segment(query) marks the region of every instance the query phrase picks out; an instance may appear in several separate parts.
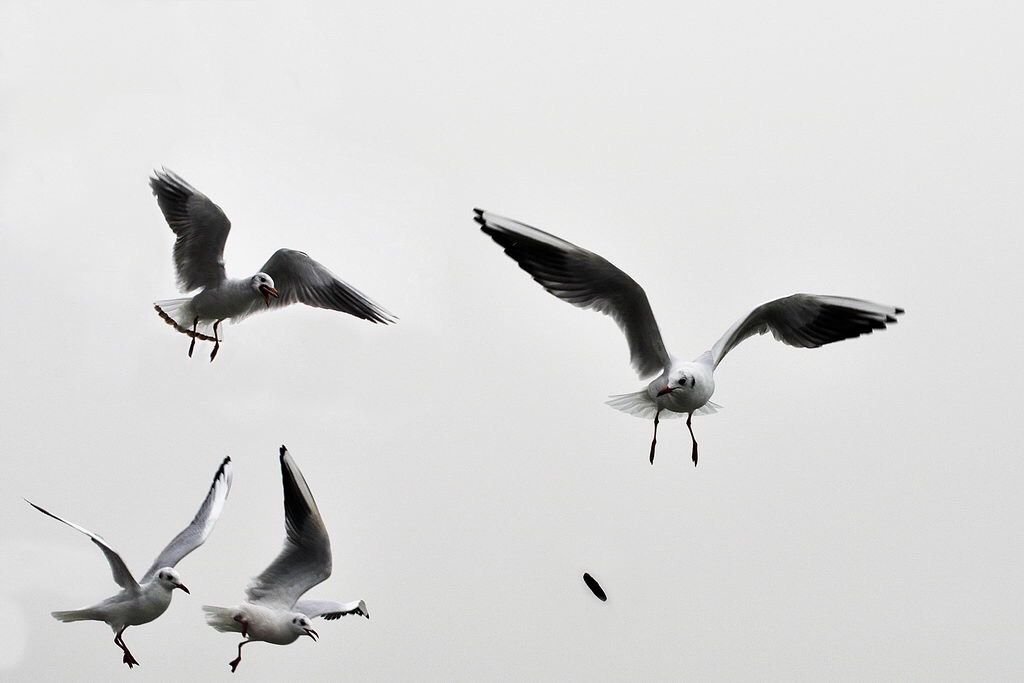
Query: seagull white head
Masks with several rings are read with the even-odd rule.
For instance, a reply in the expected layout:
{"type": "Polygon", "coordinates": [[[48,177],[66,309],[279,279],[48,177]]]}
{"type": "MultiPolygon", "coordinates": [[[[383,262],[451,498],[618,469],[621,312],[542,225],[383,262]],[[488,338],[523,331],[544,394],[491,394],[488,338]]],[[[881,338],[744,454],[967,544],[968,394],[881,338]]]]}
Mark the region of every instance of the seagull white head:
{"type": "Polygon", "coordinates": [[[693,388],[696,380],[692,373],[687,373],[685,369],[681,369],[674,372],[670,375],[665,386],[657,392],[657,396],[662,396],[681,389],[684,390],[693,388]]]}
{"type": "Polygon", "coordinates": [[[270,298],[279,296],[278,290],[274,287],[274,282],[270,275],[261,272],[254,275],[251,280],[252,287],[258,291],[263,298],[265,303],[269,308],[270,302],[270,298]]]}
{"type": "Polygon", "coordinates": [[[297,635],[296,637],[307,635],[315,641],[318,639],[318,633],[311,628],[311,622],[307,616],[298,612],[293,613],[290,621],[290,625],[297,635]]]}
{"type": "Polygon", "coordinates": [[[169,592],[175,589],[180,589],[186,593],[190,593],[189,589],[182,583],[179,575],[173,567],[165,567],[158,571],[155,580],[169,592]]]}

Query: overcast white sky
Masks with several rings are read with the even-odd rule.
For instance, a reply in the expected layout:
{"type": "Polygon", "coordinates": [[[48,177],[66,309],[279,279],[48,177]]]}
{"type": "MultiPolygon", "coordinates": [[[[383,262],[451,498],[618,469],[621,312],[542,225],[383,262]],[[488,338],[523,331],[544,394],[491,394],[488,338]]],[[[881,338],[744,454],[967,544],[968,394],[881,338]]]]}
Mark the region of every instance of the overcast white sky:
{"type": "Polygon", "coordinates": [[[200,604],[231,604],[277,552],[284,532],[277,447],[286,443],[309,480],[335,544],[335,574],[312,596],[366,600],[373,618],[318,624],[322,641],[249,647],[237,676],[252,680],[505,680],[1022,679],[1024,666],[1020,365],[1024,72],[1021,4],[1009,2],[435,3],[76,2],[0,4],[0,280],[6,320],[0,342],[0,405],[6,474],[0,480],[0,677],[21,680],[210,680],[226,677],[237,640],[204,625],[200,604]],[[644,284],[671,350],[695,357],[756,303],[798,291],[848,295],[906,307],[900,324],[880,334],[807,352],[759,338],[744,344],[719,368],[715,398],[726,410],[695,421],[702,459],[694,470],[682,422],[664,423],[655,467],[646,462],[651,424],[604,407],[606,395],[638,390],[624,340],[608,318],[568,307],[533,284],[471,221],[474,205],[518,218],[603,254],[644,284]],[[187,340],[158,320],[150,302],[175,296],[172,238],[146,182],[160,164],[175,170],[224,208],[234,225],[225,255],[230,274],[252,274],[278,246],[303,249],[401,317],[391,328],[300,306],[229,327],[217,362],[186,358],[187,340]],[[139,573],[193,513],[224,454],[236,461],[235,487],[211,540],[178,566],[193,595],[178,594],[165,616],[124,636],[142,666],[128,673],[102,623],[58,624],[48,612],[87,605],[115,592],[104,557],[85,538],[29,509],[22,495],[103,534],[139,573]],[[610,595],[600,604],[581,582],[587,570],[610,595]]]}

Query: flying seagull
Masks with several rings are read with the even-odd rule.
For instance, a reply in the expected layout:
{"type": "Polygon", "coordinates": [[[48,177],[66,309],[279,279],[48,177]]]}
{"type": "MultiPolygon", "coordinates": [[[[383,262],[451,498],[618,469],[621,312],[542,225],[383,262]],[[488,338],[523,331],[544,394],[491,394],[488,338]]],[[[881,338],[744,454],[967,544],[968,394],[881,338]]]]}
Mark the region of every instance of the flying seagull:
{"type": "Polygon", "coordinates": [[[169,606],[174,588],[189,592],[174,568],[183,558],[204,543],[212,530],[223,508],[231,486],[232,474],[229,457],[225,457],[216,472],[208,493],[194,518],[163,550],[139,581],[134,578],[119,554],[101,537],[76,524],[58,516],[29,501],[32,507],[86,535],[102,550],[110,565],[114,580],[123,590],[93,606],[77,610],[51,612],[52,616],[63,622],[93,620],[106,622],[115,633],[114,642],[123,652],[123,661],[130,668],[139,664],[123,641],[123,633],[128,627],[148,623],[163,614],[169,606]]]}
{"type": "Polygon", "coordinates": [[[516,262],[551,294],[580,308],[591,309],[612,316],[628,340],[632,365],[641,379],[658,375],[640,392],[613,396],[607,403],[614,408],[642,418],[654,418],[654,435],[650,450],[650,463],[654,462],[658,423],[663,410],[668,418],[685,416],[692,442],[692,461],[698,463],[698,446],[692,430],[692,415],[714,413],[721,407],[709,400],[715,389],[713,373],[726,354],[746,338],[771,331],[776,339],[791,346],[811,348],[866,334],[894,322],[904,309],[846,297],[796,294],[762,304],[734,323],[714,345],[693,361],[681,361],[667,351],[644,290],[630,276],[599,255],[529,225],[475,208],[475,222],[516,262]]]}
{"type": "Polygon", "coordinates": [[[239,279],[226,278],[223,251],[231,224],[222,210],[207,197],[170,170],[165,168],[150,178],[150,185],[165,219],[176,236],[173,253],[180,291],[186,292],[201,289],[195,296],[157,301],[154,308],[163,320],[192,339],[188,353],[192,356],[196,339],[215,342],[209,360],[216,358],[220,344],[219,324],[227,319],[237,322],[254,313],[295,303],[344,312],[374,323],[390,323],[396,320],[394,316],[356,289],[338,278],[326,268],[303,252],[287,249],[277,250],[255,275],[239,279]]]}
{"type": "Polygon", "coordinates": [[[224,632],[241,632],[244,639],[239,643],[237,657],[229,663],[233,673],[240,663],[242,646],[250,642],[262,641],[279,645],[288,645],[301,636],[308,636],[315,641],[319,635],[311,626],[310,620],[319,616],[331,621],[350,614],[357,614],[370,618],[365,603],[361,600],[344,603],[316,600],[301,600],[301,596],[331,576],[332,562],[330,539],[311,492],[301,472],[284,445],[279,448],[283,483],[286,535],[284,546],[274,561],[257,577],[252,580],[246,591],[246,601],[234,608],[204,605],[207,623],[215,629],[224,632]]]}

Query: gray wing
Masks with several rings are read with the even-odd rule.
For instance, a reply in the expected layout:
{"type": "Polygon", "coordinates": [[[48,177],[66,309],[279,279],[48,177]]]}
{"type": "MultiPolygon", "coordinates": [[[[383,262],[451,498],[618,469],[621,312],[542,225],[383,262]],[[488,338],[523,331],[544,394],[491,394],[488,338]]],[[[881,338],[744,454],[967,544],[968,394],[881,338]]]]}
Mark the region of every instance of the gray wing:
{"type": "Polygon", "coordinates": [[[232,484],[233,476],[230,457],[225,457],[216,472],[208,492],[196,515],[187,527],[180,532],[161,552],[142,578],[140,583],[145,583],[154,577],[159,570],[165,567],[174,567],[178,562],[205,542],[215,525],[222,511],[232,484]]]}
{"type": "Polygon", "coordinates": [[[335,620],[348,615],[357,614],[369,619],[369,613],[364,601],[360,600],[343,603],[330,601],[310,600],[300,600],[294,605],[295,610],[304,614],[309,618],[322,617],[326,620],[335,620]]]}
{"type": "Polygon", "coordinates": [[[26,499],[27,503],[44,514],[65,524],[89,537],[102,551],[106,557],[110,566],[115,583],[126,590],[135,593],[140,592],[140,585],[131,574],[120,555],[99,536],[80,526],[56,515],[26,499]]]}
{"type": "Polygon", "coordinates": [[[580,308],[596,310],[612,317],[627,338],[633,367],[642,378],[660,372],[671,364],[645,291],[632,278],[601,256],[526,224],[474,208],[476,223],[517,263],[551,294],[580,308]]]}
{"type": "Polygon", "coordinates": [[[776,339],[791,346],[813,348],[870,333],[876,329],[884,329],[888,323],[897,323],[896,316],[905,312],[901,308],[845,297],[804,294],[795,294],[763,304],[731,326],[710,351],[713,366],[717,367],[727,353],[748,337],[770,331],[776,339]]]}
{"type": "MultiPolygon", "coordinates": [[[[289,249],[278,249],[260,270],[272,278],[279,297],[269,299],[270,308],[280,307],[296,303],[301,303],[314,307],[343,312],[374,323],[395,323],[396,317],[358,290],[340,279],[324,266],[303,252],[289,249]]],[[[257,300],[243,316],[263,310],[268,307],[262,300],[257,300]]]]}
{"type": "Polygon", "coordinates": [[[222,210],[208,198],[170,170],[155,171],[149,182],[168,225],[177,236],[173,250],[179,288],[183,291],[214,287],[224,281],[226,276],[223,259],[223,250],[230,228],[230,222],[222,210]]]}
{"type": "Polygon", "coordinates": [[[274,561],[257,577],[249,585],[246,592],[248,601],[267,603],[290,610],[304,593],[330,576],[332,568],[330,540],[314,499],[304,478],[284,445],[280,447],[280,459],[283,479],[286,537],[284,546],[274,561]]]}

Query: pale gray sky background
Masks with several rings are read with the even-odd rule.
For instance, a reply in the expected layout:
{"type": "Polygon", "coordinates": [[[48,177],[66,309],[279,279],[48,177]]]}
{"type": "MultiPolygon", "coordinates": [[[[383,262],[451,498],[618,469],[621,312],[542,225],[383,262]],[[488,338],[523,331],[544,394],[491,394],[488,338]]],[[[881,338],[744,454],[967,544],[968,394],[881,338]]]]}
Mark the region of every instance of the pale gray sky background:
{"type": "Polygon", "coordinates": [[[6,469],[0,483],[0,677],[15,680],[227,680],[236,640],[204,625],[200,604],[236,604],[246,584],[277,552],[284,534],[277,446],[287,444],[309,480],[335,544],[335,573],[313,596],[366,600],[373,618],[320,624],[321,642],[250,646],[237,678],[327,680],[1001,680],[1024,678],[1020,333],[1024,10],[1017,2],[479,3],[67,2],[0,3],[0,288],[7,317],[0,343],[0,405],[6,469]],[[533,284],[471,221],[474,205],[521,219],[605,255],[645,286],[671,350],[695,357],[756,303],[798,291],[849,295],[906,307],[900,324],[883,333],[809,352],[757,338],[732,353],[716,375],[720,415],[695,420],[702,461],[693,469],[683,423],[665,422],[655,467],[646,462],[651,424],[604,407],[606,395],[638,390],[623,338],[608,318],[568,307],[533,284]],[[187,340],[158,320],[150,302],[175,296],[172,238],[146,182],[160,164],[175,170],[224,208],[234,225],[225,255],[230,274],[251,274],[281,245],[305,250],[402,318],[390,328],[300,306],[229,327],[218,361],[186,357],[187,340]],[[29,509],[22,495],[103,534],[139,573],[194,512],[221,457],[235,459],[235,487],[210,541],[178,566],[193,595],[179,594],[163,618],[125,634],[142,668],[127,672],[105,624],[58,624],[48,612],[86,605],[115,592],[104,557],[84,538],[29,509]],[[601,580],[610,600],[600,604],[581,582],[584,570],[601,580]]]}

